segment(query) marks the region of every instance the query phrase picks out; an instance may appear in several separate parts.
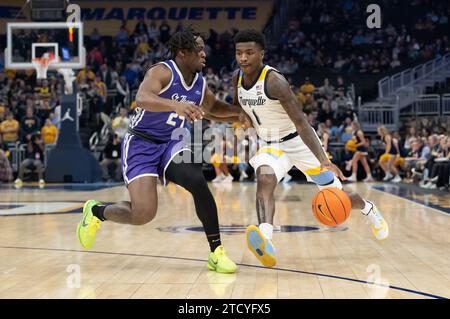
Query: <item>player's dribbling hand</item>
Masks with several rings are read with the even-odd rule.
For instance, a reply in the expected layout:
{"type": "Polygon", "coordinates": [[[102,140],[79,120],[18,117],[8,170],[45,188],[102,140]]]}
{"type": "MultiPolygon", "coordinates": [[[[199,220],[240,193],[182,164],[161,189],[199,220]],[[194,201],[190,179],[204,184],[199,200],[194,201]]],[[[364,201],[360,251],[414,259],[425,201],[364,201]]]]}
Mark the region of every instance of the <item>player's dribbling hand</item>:
{"type": "Polygon", "coordinates": [[[178,101],[174,110],[178,115],[183,116],[188,119],[191,123],[194,121],[203,119],[204,113],[199,107],[189,103],[179,102],[178,101]]]}
{"type": "Polygon", "coordinates": [[[347,180],[347,179],[339,168],[335,165],[329,161],[328,161],[321,163],[321,171],[332,171],[339,179],[344,181],[347,180]]]}

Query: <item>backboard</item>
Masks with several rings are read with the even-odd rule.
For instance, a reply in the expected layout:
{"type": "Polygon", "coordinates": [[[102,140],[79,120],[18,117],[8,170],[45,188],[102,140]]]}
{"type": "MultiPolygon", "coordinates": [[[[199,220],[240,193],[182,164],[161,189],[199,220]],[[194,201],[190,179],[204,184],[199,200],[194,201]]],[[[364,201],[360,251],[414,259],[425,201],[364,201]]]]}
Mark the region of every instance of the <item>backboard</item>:
{"type": "Polygon", "coordinates": [[[84,68],[86,55],[83,42],[83,24],[79,22],[78,23],[56,22],[23,22],[19,23],[7,23],[7,45],[5,51],[5,67],[9,69],[34,69],[33,59],[42,57],[46,53],[52,53],[59,61],[49,65],[49,69],[58,69],[62,68],[79,69],[84,68]]]}

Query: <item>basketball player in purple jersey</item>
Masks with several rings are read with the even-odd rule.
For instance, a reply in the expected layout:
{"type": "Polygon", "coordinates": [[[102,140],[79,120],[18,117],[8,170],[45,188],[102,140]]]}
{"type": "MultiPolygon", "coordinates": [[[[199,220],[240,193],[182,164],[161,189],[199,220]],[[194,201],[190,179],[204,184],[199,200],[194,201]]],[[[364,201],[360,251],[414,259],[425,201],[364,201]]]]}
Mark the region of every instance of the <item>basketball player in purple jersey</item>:
{"type": "Polygon", "coordinates": [[[218,100],[208,88],[201,72],[205,64],[204,39],[190,28],[173,35],[168,43],[172,59],[155,64],[148,70],[136,96],[137,108],[131,120],[129,129],[123,140],[122,153],[123,176],[130,195],[130,202],[126,201],[107,206],[95,200],[90,200],[85,203],[83,210],[83,217],[78,225],[77,234],[81,245],[86,248],[92,247],[96,233],[101,223],[107,220],[123,224],[140,225],[146,224],[155,218],[157,210],[157,177],[165,185],[170,181],[185,188],[193,195],[197,215],[202,223],[211,249],[207,265],[209,269],[222,273],[234,273],[237,265],[228,258],[221,244],[217,208],[213,197],[208,187],[200,166],[182,161],[183,155],[190,150],[178,134],[173,134],[174,130],[186,127],[186,120],[193,121],[202,119],[204,113],[200,106],[209,114],[231,121],[238,121],[236,114],[240,114],[240,108],[218,100]]]}

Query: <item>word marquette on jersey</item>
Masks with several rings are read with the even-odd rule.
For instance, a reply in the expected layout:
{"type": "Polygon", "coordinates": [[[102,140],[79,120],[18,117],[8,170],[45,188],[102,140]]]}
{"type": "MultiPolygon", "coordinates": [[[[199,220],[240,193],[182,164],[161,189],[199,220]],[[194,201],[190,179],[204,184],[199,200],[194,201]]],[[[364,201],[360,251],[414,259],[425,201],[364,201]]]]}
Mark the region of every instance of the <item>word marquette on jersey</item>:
{"type": "Polygon", "coordinates": [[[265,104],[267,100],[264,98],[260,96],[259,95],[258,99],[244,98],[239,97],[239,101],[242,106],[260,106],[265,104]]]}

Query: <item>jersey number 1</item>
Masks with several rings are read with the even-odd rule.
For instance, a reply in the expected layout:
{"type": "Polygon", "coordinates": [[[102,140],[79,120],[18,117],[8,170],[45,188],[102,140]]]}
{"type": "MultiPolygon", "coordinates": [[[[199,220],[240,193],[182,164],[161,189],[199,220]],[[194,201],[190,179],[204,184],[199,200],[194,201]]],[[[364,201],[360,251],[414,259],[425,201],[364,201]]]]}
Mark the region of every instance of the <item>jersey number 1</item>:
{"type": "Polygon", "coordinates": [[[185,120],[185,116],[181,116],[176,113],[171,113],[166,123],[167,124],[172,126],[176,126],[178,124],[173,120],[176,118],[178,118],[182,120],[180,127],[183,127],[184,125],[185,120]]]}

